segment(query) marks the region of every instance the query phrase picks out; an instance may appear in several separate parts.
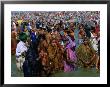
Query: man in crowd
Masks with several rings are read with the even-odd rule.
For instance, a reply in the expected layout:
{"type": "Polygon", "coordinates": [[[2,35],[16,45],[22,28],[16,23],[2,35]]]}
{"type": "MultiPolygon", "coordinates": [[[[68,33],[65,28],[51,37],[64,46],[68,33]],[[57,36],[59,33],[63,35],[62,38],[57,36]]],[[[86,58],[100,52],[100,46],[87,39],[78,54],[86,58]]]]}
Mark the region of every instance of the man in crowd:
{"type": "Polygon", "coordinates": [[[20,32],[19,38],[20,40],[18,44],[17,43],[16,52],[16,63],[18,70],[22,70],[23,63],[25,60],[25,53],[27,50],[26,42],[27,38],[27,35],[26,34],[22,32],[21,34],[20,32]]]}

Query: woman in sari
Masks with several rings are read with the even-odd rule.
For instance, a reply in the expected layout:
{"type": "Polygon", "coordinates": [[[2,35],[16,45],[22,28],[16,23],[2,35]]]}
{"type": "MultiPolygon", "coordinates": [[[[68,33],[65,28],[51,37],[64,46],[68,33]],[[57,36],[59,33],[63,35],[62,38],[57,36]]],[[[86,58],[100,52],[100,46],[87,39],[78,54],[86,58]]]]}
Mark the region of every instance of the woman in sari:
{"type": "Polygon", "coordinates": [[[42,36],[39,43],[40,43],[38,47],[39,54],[41,59],[42,59],[42,65],[44,66],[48,66],[48,64],[47,51],[48,46],[45,36],[46,35],[42,36]]]}
{"type": "Polygon", "coordinates": [[[17,34],[15,30],[13,29],[12,28],[11,37],[11,54],[15,54],[16,52],[17,41],[16,38],[17,38],[17,34]]]}
{"type": "Polygon", "coordinates": [[[51,73],[54,73],[55,69],[55,61],[54,63],[55,59],[54,61],[56,55],[55,44],[54,40],[53,43],[51,40],[51,44],[48,45],[48,49],[47,49],[49,61],[49,66],[51,73]]]}
{"type": "Polygon", "coordinates": [[[67,35],[67,33],[66,33],[66,37],[67,39],[65,51],[66,51],[67,55],[66,59],[65,60],[67,61],[64,61],[64,72],[69,72],[74,70],[75,68],[75,64],[77,60],[75,50],[75,43],[70,36],[67,35]]]}
{"type": "Polygon", "coordinates": [[[58,38],[53,35],[52,34],[52,39],[51,39],[47,49],[49,61],[49,64],[51,72],[54,73],[59,70],[62,70],[63,66],[63,58],[60,42],[59,44],[58,38]]]}
{"type": "Polygon", "coordinates": [[[78,48],[76,50],[78,60],[77,63],[78,67],[81,67],[88,68],[94,65],[95,62],[96,64],[96,55],[95,51],[91,45],[90,41],[86,38],[84,39],[84,43],[80,44],[78,48]]]}

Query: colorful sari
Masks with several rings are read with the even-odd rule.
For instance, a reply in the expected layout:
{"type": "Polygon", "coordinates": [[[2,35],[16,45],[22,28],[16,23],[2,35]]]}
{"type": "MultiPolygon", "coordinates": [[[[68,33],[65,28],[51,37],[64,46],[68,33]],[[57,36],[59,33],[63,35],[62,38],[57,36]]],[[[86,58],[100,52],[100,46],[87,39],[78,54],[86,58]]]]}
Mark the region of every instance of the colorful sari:
{"type": "Polygon", "coordinates": [[[68,37],[69,41],[70,42],[66,45],[66,49],[67,57],[66,61],[64,61],[64,72],[69,72],[74,70],[75,68],[75,62],[77,61],[76,54],[74,50],[75,49],[71,49],[75,47],[75,42],[72,41],[70,37],[68,37]]]}

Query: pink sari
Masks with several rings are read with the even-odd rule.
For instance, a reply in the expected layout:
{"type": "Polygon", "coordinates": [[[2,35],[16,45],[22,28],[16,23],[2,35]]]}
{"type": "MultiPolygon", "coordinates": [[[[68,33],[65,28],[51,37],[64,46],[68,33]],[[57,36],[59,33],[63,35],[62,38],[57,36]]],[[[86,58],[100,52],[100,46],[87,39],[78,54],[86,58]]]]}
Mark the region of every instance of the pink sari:
{"type": "MultiPolygon", "coordinates": [[[[74,50],[73,50],[70,48],[75,46],[75,43],[73,41],[67,45],[66,48],[67,57],[68,57],[70,61],[75,62],[77,61],[76,55],[74,50]]],[[[67,64],[66,60],[65,62],[64,60],[64,72],[68,72],[73,71],[75,66],[71,65],[72,64],[67,64]]]]}

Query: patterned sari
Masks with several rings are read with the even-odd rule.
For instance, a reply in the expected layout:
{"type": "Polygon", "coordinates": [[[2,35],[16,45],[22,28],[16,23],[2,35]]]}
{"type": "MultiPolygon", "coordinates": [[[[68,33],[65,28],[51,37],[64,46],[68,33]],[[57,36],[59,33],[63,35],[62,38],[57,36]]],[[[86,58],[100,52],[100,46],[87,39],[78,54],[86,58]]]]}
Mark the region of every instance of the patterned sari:
{"type": "Polygon", "coordinates": [[[93,50],[92,46],[88,45],[87,46],[83,44],[81,44],[81,46],[80,44],[76,50],[78,60],[77,65],[80,67],[87,67],[91,65],[92,63],[91,59],[92,59],[95,53],[94,48],[93,50]],[[89,63],[90,63],[90,64],[89,65],[89,63]]]}
{"type": "Polygon", "coordinates": [[[69,38],[69,42],[66,46],[66,48],[67,58],[65,62],[64,60],[64,72],[69,72],[74,70],[75,68],[75,62],[77,61],[76,54],[74,50],[75,49],[71,49],[75,47],[75,42],[73,41],[69,38]]]}

